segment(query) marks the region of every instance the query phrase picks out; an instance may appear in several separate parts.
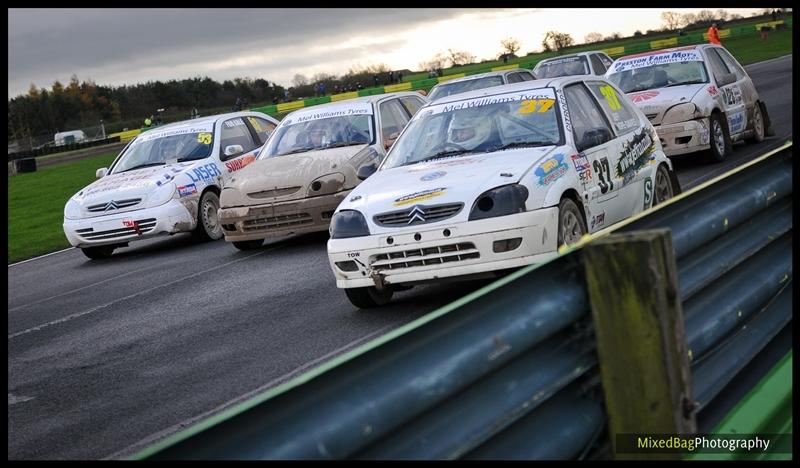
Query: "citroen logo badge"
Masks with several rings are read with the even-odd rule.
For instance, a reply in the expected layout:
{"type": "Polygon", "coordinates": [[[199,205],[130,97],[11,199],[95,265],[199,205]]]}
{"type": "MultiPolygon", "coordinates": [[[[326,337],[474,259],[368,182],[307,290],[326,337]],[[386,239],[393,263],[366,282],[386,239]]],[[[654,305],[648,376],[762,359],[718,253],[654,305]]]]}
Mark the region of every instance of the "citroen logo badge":
{"type": "Polygon", "coordinates": [[[419,207],[420,206],[415,205],[411,210],[408,215],[409,216],[409,220],[407,224],[411,224],[418,220],[423,223],[425,223],[424,210],[419,207]]]}
{"type": "Polygon", "coordinates": [[[117,209],[117,206],[114,200],[113,200],[106,204],[104,211],[107,211],[117,209]]]}

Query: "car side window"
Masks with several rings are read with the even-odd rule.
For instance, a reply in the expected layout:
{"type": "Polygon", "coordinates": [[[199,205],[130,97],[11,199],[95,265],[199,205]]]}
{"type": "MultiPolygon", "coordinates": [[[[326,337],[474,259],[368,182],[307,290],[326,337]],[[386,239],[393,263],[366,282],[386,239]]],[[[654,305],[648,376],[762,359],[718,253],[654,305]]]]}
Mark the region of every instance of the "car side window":
{"type": "Polygon", "coordinates": [[[602,75],[605,73],[606,69],[602,62],[599,58],[597,54],[592,54],[590,57],[591,64],[595,75],[602,75]]]}
{"type": "Polygon", "coordinates": [[[609,56],[603,53],[599,54],[600,60],[601,60],[607,69],[612,65],[613,61],[609,56]]]}
{"type": "Polygon", "coordinates": [[[257,148],[261,144],[257,144],[253,138],[243,118],[239,117],[224,121],[221,127],[220,159],[225,160],[233,158],[257,148]],[[243,150],[231,155],[225,156],[225,149],[232,145],[240,145],[243,150]]]}
{"type": "Polygon", "coordinates": [[[589,132],[596,133],[604,128],[611,136],[611,130],[597,103],[590,95],[585,86],[579,83],[565,88],[564,91],[571,120],[573,129],[573,134],[576,144],[579,144],[589,132]]]}
{"type": "Polygon", "coordinates": [[[400,101],[408,112],[410,116],[414,116],[419,109],[424,105],[424,101],[420,98],[412,96],[403,96],[405,97],[400,97],[400,101]]]}
{"type": "Polygon", "coordinates": [[[249,116],[248,115],[247,119],[260,140],[260,144],[264,144],[267,140],[276,127],[276,125],[269,121],[265,119],[257,117],[249,116]]]}
{"type": "Polygon", "coordinates": [[[627,97],[617,92],[614,87],[602,82],[587,82],[587,85],[590,89],[611,120],[617,135],[623,134],[638,128],[639,122],[637,115],[633,109],[627,97]]]}
{"type": "Polygon", "coordinates": [[[507,82],[510,83],[517,83],[522,81],[522,76],[518,73],[511,73],[507,75],[507,82]]]}
{"type": "Polygon", "coordinates": [[[381,103],[379,109],[381,117],[381,130],[384,141],[389,139],[392,134],[401,132],[409,119],[400,103],[397,99],[393,99],[381,103]]]}
{"type": "Polygon", "coordinates": [[[737,81],[747,76],[746,72],[744,70],[740,65],[730,54],[727,50],[721,49],[715,49],[724,62],[730,71],[731,70],[736,75],[737,81]]]}
{"type": "Polygon", "coordinates": [[[723,86],[720,84],[720,80],[723,75],[730,73],[730,71],[722,60],[717,53],[714,48],[706,50],[709,63],[713,72],[716,83],[719,86],[723,86]]]}
{"type": "Polygon", "coordinates": [[[531,81],[536,80],[534,76],[531,72],[527,71],[517,73],[521,76],[523,82],[524,81],[531,81]]]}

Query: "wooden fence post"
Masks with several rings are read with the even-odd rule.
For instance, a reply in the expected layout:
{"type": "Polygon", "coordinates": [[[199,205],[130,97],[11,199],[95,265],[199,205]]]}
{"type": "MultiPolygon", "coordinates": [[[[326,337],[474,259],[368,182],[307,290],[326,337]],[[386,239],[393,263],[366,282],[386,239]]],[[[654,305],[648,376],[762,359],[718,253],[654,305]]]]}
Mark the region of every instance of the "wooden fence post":
{"type": "MultiPolygon", "coordinates": [[[[600,370],[608,417],[609,433],[615,459],[679,459],[683,454],[647,452],[617,453],[617,434],[693,434],[697,429],[691,403],[690,370],[671,234],[667,228],[607,235],[586,245],[583,253],[590,303],[596,336],[600,370]]],[[[625,438],[636,444],[635,438],[625,438]]]]}

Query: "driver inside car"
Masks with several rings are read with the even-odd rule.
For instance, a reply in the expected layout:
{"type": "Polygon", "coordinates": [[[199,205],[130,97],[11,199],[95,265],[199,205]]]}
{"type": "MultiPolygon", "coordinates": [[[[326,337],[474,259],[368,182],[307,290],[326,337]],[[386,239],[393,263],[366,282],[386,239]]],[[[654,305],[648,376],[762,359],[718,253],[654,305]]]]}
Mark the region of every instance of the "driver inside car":
{"type": "Polygon", "coordinates": [[[492,127],[491,116],[476,110],[474,111],[464,111],[456,112],[451,121],[448,136],[449,141],[458,147],[470,151],[485,151],[497,146],[492,137],[492,127]]]}

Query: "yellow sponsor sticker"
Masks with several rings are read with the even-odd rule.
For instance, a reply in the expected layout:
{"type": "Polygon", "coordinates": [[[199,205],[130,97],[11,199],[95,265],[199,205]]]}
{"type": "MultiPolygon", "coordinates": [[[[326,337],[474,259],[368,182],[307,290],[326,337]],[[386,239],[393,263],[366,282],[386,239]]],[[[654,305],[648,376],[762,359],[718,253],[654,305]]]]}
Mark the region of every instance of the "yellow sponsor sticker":
{"type": "Polygon", "coordinates": [[[611,86],[606,85],[600,88],[600,90],[608,104],[611,110],[618,110],[621,108],[621,104],[620,104],[616,93],[611,86]]]}
{"type": "Polygon", "coordinates": [[[205,132],[198,134],[198,142],[206,145],[211,144],[212,138],[212,137],[211,133],[205,132]]]}
{"type": "Polygon", "coordinates": [[[411,204],[426,200],[443,195],[447,189],[444,188],[437,188],[414,193],[399,198],[394,201],[394,206],[402,206],[411,204]]]}
{"type": "Polygon", "coordinates": [[[554,103],[554,99],[531,99],[527,100],[523,100],[520,105],[518,112],[521,114],[526,114],[535,112],[538,105],[538,112],[542,113],[546,112],[551,109],[554,103]]]}

